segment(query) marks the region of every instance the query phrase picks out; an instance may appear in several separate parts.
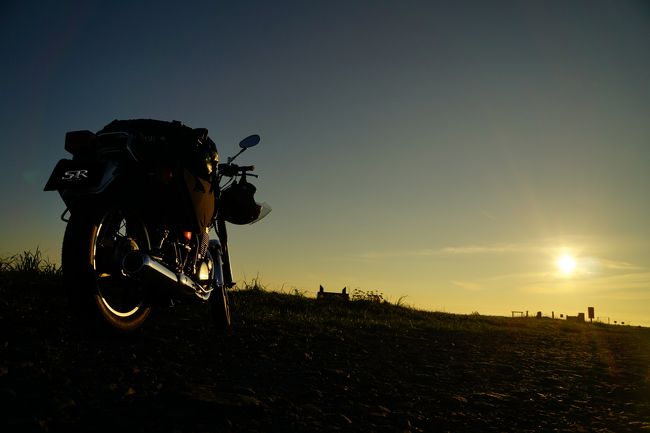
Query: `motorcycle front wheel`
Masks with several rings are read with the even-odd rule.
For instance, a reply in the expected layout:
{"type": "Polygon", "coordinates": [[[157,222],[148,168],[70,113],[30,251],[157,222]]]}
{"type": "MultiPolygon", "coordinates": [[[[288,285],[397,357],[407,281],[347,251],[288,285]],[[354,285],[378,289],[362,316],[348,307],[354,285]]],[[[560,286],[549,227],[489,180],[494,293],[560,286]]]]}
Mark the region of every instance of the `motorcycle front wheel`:
{"type": "Polygon", "coordinates": [[[126,276],[122,269],[122,260],[130,251],[150,249],[149,236],[145,224],[136,214],[116,205],[95,207],[91,206],[79,207],[72,213],[65,232],[62,251],[62,270],[68,298],[76,316],[80,319],[96,328],[108,329],[125,332],[133,331],[141,326],[151,312],[151,308],[145,288],[138,282],[126,276]]]}
{"type": "Polygon", "coordinates": [[[214,288],[210,298],[210,306],[213,322],[217,331],[226,331],[230,330],[232,325],[230,307],[230,300],[226,288],[222,286],[214,288]]]}
{"type": "MultiPolygon", "coordinates": [[[[232,323],[230,303],[229,295],[221,277],[218,279],[220,283],[216,284],[213,288],[209,301],[213,323],[217,331],[227,331],[231,329],[232,323]]],[[[218,272],[223,276],[222,266],[221,251],[220,247],[211,246],[208,253],[214,264],[213,273],[218,272]]]]}

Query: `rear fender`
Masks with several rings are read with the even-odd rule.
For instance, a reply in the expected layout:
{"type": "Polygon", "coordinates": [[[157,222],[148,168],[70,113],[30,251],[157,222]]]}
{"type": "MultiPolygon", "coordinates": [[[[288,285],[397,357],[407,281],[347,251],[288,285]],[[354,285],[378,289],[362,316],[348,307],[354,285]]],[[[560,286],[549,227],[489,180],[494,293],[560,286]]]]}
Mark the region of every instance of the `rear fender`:
{"type": "Polygon", "coordinates": [[[114,181],[117,177],[118,173],[118,164],[112,161],[102,161],[76,160],[62,159],[56,165],[44,189],[46,191],[58,190],[66,205],[70,206],[70,201],[74,201],[80,197],[93,196],[103,193],[114,181]]]}

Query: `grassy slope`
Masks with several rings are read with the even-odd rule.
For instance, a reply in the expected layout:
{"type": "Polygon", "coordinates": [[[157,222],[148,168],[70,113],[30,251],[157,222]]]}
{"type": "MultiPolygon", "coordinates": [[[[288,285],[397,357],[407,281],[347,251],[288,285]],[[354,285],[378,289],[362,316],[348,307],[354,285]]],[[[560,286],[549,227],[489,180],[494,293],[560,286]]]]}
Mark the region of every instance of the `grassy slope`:
{"type": "Polygon", "coordinates": [[[53,431],[125,430],[124,426],[151,431],[545,431],[650,431],[650,329],[583,325],[554,320],[518,319],[431,313],[390,305],[367,302],[325,303],[305,297],[254,290],[236,291],[232,300],[237,313],[234,332],[229,336],[216,335],[207,321],[208,314],[203,307],[189,304],[158,312],[139,333],[128,338],[92,338],[75,332],[60,294],[62,290],[57,273],[18,271],[5,266],[0,275],[0,431],[4,421],[12,430],[53,431]]]}

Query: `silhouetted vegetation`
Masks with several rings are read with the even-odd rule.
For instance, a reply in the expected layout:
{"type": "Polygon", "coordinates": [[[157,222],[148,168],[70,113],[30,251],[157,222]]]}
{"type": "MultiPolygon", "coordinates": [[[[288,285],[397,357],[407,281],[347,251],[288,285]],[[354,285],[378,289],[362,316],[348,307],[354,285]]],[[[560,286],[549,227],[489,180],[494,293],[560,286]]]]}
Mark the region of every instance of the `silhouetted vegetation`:
{"type": "Polygon", "coordinates": [[[68,316],[59,271],[37,254],[24,253],[2,261],[0,295],[0,431],[101,432],[131,430],[177,432],[212,431],[268,432],[366,431],[601,431],[632,432],[650,428],[650,329],[527,318],[512,318],[427,312],[361,296],[347,302],[322,302],[295,288],[289,293],[269,292],[257,278],[231,292],[235,315],[233,333],[226,335],[213,331],[206,309],[182,303],[173,308],[160,308],[143,329],[128,338],[99,337],[82,332],[68,316]]]}
{"type": "Polygon", "coordinates": [[[34,252],[27,251],[4,258],[0,258],[0,273],[5,275],[10,273],[12,277],[21,276],[25,276],[31,278],[44,278],[59,277],[61,274],[61,268],[53,263],[47,258],[43,256],[38,246],[34,252]]]}

